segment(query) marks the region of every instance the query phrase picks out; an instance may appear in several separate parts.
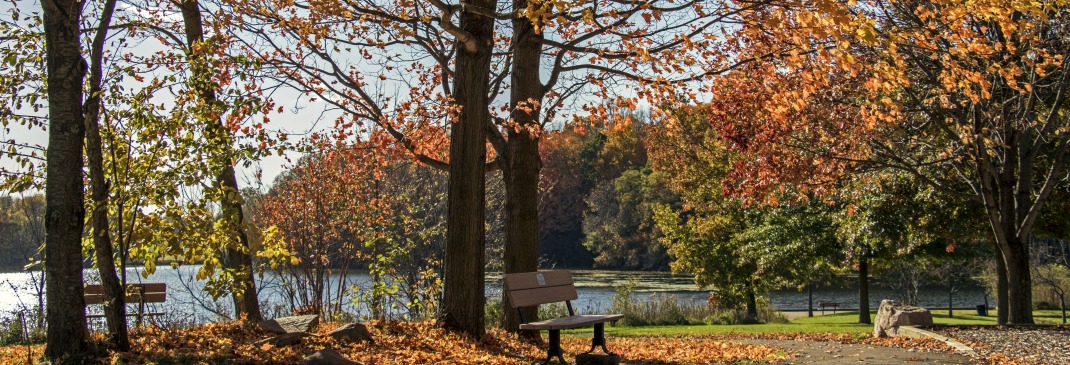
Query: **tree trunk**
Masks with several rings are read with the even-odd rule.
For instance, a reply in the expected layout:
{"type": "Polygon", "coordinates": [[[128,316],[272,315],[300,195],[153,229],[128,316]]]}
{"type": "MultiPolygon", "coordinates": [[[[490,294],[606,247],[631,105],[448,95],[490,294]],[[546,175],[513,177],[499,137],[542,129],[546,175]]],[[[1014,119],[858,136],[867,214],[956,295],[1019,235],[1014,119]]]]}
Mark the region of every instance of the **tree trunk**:
{"type": "Polygon", "coordinates": [[[82,86],[88,66],[83,58],[79,40],[82,3],[69,0],[42,1],[45,35],[48,108],[48,144],[46,158],[47,165],[45,187],[46,202],[45,241],[45,254],[47,342],[45,356],[54,363],[68,356],[76,357],[85,350],[87,337],[82,269],[81,241],[84,225],[83,167],[84,121],[82,110],[82,86]]]}
{"type": "Polygon", "coordinates": [[[1008,288],[1006,264],[1003,260],[999,247],[997,247],[995,260],[997,264],[997,314],[997,324],[1002,325],[1006,325],[1008,320],[1008,288]]]}
{"type": "Polygon", "coordinates": [[[859,260],[859,313],[858,322],[861,324],[871,324],[868,287],[868,259],[864,257],[859,260]]]}
{"type": "Polygon", "coordinates": [[[1021,242],[1014,238],[1010,238],[1011,242],[1019,241],[1003,250],[1007,273],[1007,293],[1008,305],[1007,320],[1009,324],[1033,324],[1034,320],[1032,312],[1032,285],[1029,261],[1028,246],[1025,242],[1021,242]]]}
{"type": "Polygon", "coordinates": [[[758,314],[757,304],[755,291],[753,285],[748,285],[747,287],[746,322],[749,323],[758,323],[759,319],[758,314]]]}
{"type": "Polygon", "coordinates": [[[813,286],[814,286],[812,282],[811,281],[808,285],[808,317],[812,317],[814,316],[813,303],[813,286]]]}
{"type": "MultiPolygon", "coordinates": [[[[540,79],[541,33],[536,31],[530,19],[519,16],[513,19],[513,61],[511,73],[511,97],[512,119],[520,128],[507,128],[508,139],[503,170],[506,198],[504,265],[504,273],[532,272],[538,270],[538,246],[539,242],[538,211],[539,181],[541,162],[539,151],[539,104],[543,97],[543,87],[540,79]]],[[[512,309],[504,292],[502,302],[505,315],[505,328],[510,331],[519,331],[520,318],[516,310],[512,309]]],[[[524,317],[528,322],[537,320],[537,307],[524,308],[524,317]]],[[[525,9],[528,5],[528,0],[513,0],[514,9],[525,9]]],[[[529,338],[539,338],[539,331],[522,331],[521,336],[529,338]]]]}
{"type": "MultiPolygon", "coordinates": [[[[242,202],[231,157],[225,156],[219,166],[217,178],[224,226],[233,231],[238,241],[235,245],[226,247],[224,264],[237,273],[237,281],[231,291],[232,297],[235,308],[235,318],[241,318],[243,314],[248,321],[258,321],[262,320],[255,284],[250,245],[244,226],[242,202]]],[[[195,44],[204,41],[203,25],[197,0],[184,0],[179,4],[182,13],[189,57],[194,58],[203,57],[202,53],[195,53],[195,44]]],[[[210,107],[218,103],[215,91],[210,85],[207,65],[192,65],[191,70],[191,78],[195,83],[196,92],[204,106],[210,107]]],[[[229,133],[223,125],[222,120],[217,117],[207,121],[206,131],[208,140],[219,145],[223,154],[229,154],[232,148],[229,133]]]]}
{"type": "Polygon", "coordinates": [[[1060,308],[1063,308],[1063,324],[1067,324],[1067,296],[1065,295],[1059,295],[1059,304],[1060,308]]]}
{"type": "Polygon", "coordinates": [[[104,295],[104,311],[110,340],[117,350],[125,352],[130,350],[126,317],[125,290],[116,273],[113,247],[110,233],[108,214],[109,188],[105,178],[103,163],[103,150],[100,129],[100,117],[102,106],[103,48],[117,0],[109,0],[105,4],[101,14],[100,22],[93,39],[90,52],[89,93],[83,109],[86,138],[86,160],[88,164],[92,201],[92,228],[94,249],[104,295]]]}
{"type": "MultiPolygon", "coordinates": [[[[470,39],[458,39],[455,73],[454,98],[461,108],[458,118],[451,126],[450,162],[448,184],[448,211],[442,311],[440,322],[444,328],[460,331],[475,337],[484,335],[484,306],[485,302],[484,281],[485,251],[485,196],[486,130],[489,120],[488,100],[491,48],[493,40],[494,20],[471,11],[462,11],[460,18],[460,31],[470,39]]],[[[462,1],[462,8],[493,9],[495,2],[488,0],[462,1]]]]}

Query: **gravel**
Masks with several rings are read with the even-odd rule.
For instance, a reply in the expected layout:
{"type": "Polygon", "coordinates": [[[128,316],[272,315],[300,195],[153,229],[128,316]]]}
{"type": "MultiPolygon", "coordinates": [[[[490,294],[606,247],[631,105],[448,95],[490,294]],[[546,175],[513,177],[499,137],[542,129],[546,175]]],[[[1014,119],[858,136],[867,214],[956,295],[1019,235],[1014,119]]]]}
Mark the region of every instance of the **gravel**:
{"type": "Polygon", "coordinates": [[[971,326],[932,328],[933,331],[949,336],[972,347],[976,352],[975,357],[980,360],[991,363],[1019,362],[1025,364],[1070,364],[1070,326],[1037,325],[1039,326],[971,326]]]}

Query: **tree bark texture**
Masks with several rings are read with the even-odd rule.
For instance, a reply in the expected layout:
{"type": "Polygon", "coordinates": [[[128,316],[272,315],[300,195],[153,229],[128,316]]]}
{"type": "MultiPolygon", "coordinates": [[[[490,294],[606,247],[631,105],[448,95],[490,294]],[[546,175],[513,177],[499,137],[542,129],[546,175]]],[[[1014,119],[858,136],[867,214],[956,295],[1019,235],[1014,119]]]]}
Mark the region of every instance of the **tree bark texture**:
{"type": "Polygon", "coordinates": [[[119,351],[129,351],[130,346],[126,318],[125,290],[117,275],[108,217],[109,186],[105,179],[100,123],[102,105],[103,49],[117,0],[107,0],[104,5],[98,27],[92,42],[90,51],[89,92],[83,110],[85,125],[86,160],[88,165],[92,202],[91,217],[94,249],[104,295],[104,313],[108,329],[109,340],[119,351]]]}
{"type": "MultiPolygon", "coordinates": [[[[479,337],[484,334],[484,306],[486,299],[484,291],[485,241],[485,185],[484,168],[486,157],[486,128],[489,122],[488,97],[494,19],[466,10],[460,14],[460,29],[471,38],[457,48],[454,91],[454,100],[461,108],[458,118],[451,126],[450,165],[448,183],[448,211],[442,311],[440,320],[443,327],[479,337]]],[[[462,1],[462,9],[494,9],[495,2],[487,0],[462,1]]]]}
{"type": "Polygon", "coordinates": [[[861,324],[872,324],[870,317],[868,277],[868,259],[864,257],[859,260],[859,313],[858,322],[861,324]]]}
{"type": "MultiPolygon", "coordinates": [[[[538,223],[538,201],[541,160],[539,152],[539,112],[544,92],[540,77],[540,65],[542,46],[540,42],[542,34],[536,31],[530,19],[519,16],[513,19],[513,60],[511,74],[511,96],[512,120],[516,125],[507,129],[508,140],[504,157],[503,171],[506,199],[504,266],[505,273],[531,272],[538,269],[539,228],[538,223]]],[[[502,302],[505,315],[505,328],[510,331],[519,331],[520,318],[516,310],[512,309],[507,296],[503,291],[502,302]]],[[[538,321],[537,307],[524,308],[524,318],[528,321],[538,321]]],[[[528,0],[513,0],[514,9],[525,9],[528,5],[528,0]]],[[[522,336],[530,338],[538,338],[538,331],[523,331],[522,336]]]]}
{"type": "Polygon", "coordinates": [[[69,0],[42,1],[46,46],[47,89],[49,114],[46,180],[45,184],[46,206],[45,238],[46,314],[47,327],[45,356],[54,363],[77,356],[86,349],[86,324],[82,266],[81,243],[85,215],[82,171],[83,167],[84,125],[82,110],[83,93],[82,88],[87,69],[79,41],[82,3],[69,0]]]}
{"type": "Polygon", "coordinates": [[[1003,255],[1006,263],[1007,273],[1007,293],[1008,305],[1007,320],[1009,324],[1034,324],[1033,316],[1032,285],[1031,270],[1029,264],[1029,250],[1028,243],[1019,243],[1006,248],[1003,255]]]}
{"type": "MultiPolygon", "coordinates": [[[[244,315],[246,320],[257,322],[263,319],[259,304],[255,283],[251,253],[248,236],[245,231],[242,201],[233,166],[233,159],[227,156],[224,162],[219,164],[217,179],[220,190],[220,203],[225,227],[232,229],[238,240],[233,248],[230,244],[224,250],[224,263],[238,274],[237,282],[231,292],[237,319],[244,315]]],[[[183,0],[180,4],[187,43],[187,52],[191,58],[205,57],[195,51],[195,45],[204,41],[203,21],[197,0],[183,0]]],[[[231,150],[229,133],[219,118],[207,121],[206,131],[209,140],[220,145],[225,154],[231,150]]],[[[197,80],[196,93],[204,105],[210,106],[218,103],[215,90],[209,87],[205,81],[210,79],[209,75],[195,74],[192,79],[197,80]]],[[[200,73],[209,71],[193,66],[191,72],[200,73]]]]}

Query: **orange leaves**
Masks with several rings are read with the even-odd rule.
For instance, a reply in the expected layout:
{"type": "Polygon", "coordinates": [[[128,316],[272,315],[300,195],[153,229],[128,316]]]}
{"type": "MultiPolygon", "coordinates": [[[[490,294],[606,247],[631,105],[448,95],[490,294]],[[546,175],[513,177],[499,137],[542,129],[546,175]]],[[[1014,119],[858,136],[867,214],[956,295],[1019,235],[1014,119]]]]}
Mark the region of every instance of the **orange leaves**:
{"type": "MultiPolygon", "coordinates": [[[[610,350],[621,355],[621,362],[649,364],[675,364],[679,363],[698,364],[710,364],[752,362],[770,362],[784,360],[788,358],[779,351],[772,347],[729,342],[707,338],[640,337],[630,338],[612,338],[608,340],[610,350]]],[[[590,346],[590,339],[582,337],[574,337],[563,340],[563,347],[567,353],[574,354],[586,351],[590,346]]]]}
{"type": "MultiPolygon", "coordinates": [[[[318,327],[311,337],[305,338],[302,343],[288,347],[258,346],[255,342],[268,336],[255,327],[233,322],[208,324],[185,330],[161,330],[151,328],[131,335],[132,351],[128,353],[112,353],[96,362],[100,364],[119,362],[137,364],[169,363],[200,364],[228,363],[233,364],[298,364],[303,357],[324,348],[334,349],[347,358],[365,364],[423,365],[428,364],[529,365],[545,358],[545,345],[530,343],[512,334],[496,329],[489,330],[488,335],[478,340],[436,328],[433,322],[368,322],[368,328],[375,338],[375,344],[337,341],[326,335],[338,325],[328,322],[318,327]]],[[[708,338],[609,338],[609,348],[622,356],[622,361],[631,363],[662,364],[688,363],[697,364],[766,362],[782,360],[786,357],[773,347],[734,343],[708,338]]],[[[590,338],[585,334],[564,338],[563,345],[568,359],[590,348],[590,338]]],[[[25,347],[0,347],[0,364],[23,364],[26,358],[25,347]]],[[[38,345],[31,348],[36,357],[40,357],[44,346],[38,345]]]]}

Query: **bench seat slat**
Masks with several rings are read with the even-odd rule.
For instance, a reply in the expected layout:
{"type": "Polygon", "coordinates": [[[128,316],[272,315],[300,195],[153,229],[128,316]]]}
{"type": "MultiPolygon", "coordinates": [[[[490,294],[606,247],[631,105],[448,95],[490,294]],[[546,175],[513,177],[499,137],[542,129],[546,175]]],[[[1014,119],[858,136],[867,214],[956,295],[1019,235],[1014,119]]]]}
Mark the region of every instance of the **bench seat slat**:
{"type": "Polygon", "coordinates": [[[623,318],[623,314],[613,314],[609,315],[577,315],[521,324],[519,328],[522,330],[556,330],[576,328],[590,326],[595,324],[615,321],[623,318]]]}

